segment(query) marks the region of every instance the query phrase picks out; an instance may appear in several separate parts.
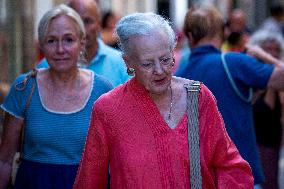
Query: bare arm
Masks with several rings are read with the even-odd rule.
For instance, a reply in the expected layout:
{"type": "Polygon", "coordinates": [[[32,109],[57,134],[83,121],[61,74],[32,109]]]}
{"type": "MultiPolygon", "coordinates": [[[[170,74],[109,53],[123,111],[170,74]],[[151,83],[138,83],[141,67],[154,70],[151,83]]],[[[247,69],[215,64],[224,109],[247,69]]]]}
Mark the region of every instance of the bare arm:
{"type": "Polygon", "coordinates": [[[23,120],[15,117],[7,113],[5,113],[4,120],[2,139],[2,141],[0,147],[0,189],[6,189],[10,178],[12,165],[13,157],[15,153],[17,150],[19,143],[21,139],[21,131],[23,124],[23,120]]]}
{"type": "Polygon", "coordinates": [[[277,64],[274,69],[269,79],[267,86],[267,88],[272,88],[276,90],[284,91],[284,64],[277,64]]]}
{"type": "Polygon", "coordinates": [[[248,54],[268,64],[272,64],[277,65],[281,63],[281,61],[265,51],[259,46],[255,45],[246,45],[247,50],[247,54],[248,54]]]}
{"type": "Polygon", "coordinates": [[[283,91],[284,89],[284,65],[282,61],[273,57],[273,56],[266,52],[260,47],[255,45],[251,46],[247,46],[247,53],[264,62],[270,64],[274,64],[275,66],[275,67],[271,75],[267,85],[267,88],[271,88],[276,90],[280,90],[283,91]]]}

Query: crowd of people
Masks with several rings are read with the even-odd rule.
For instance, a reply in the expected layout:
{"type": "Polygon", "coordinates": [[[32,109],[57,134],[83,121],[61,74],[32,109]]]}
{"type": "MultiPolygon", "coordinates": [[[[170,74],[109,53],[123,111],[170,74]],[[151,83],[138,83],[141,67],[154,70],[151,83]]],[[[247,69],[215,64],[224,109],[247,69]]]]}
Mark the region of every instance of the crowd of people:
{"type": "Polygon", "coordinates": [[[52,8],[42,16],[38,28],[38,43],[43,58],[34,69],[17,77],[10,86],[0,87],[1,121],[2,127],[0,145],[0,189],[12,187],[18,189],[27,189],[136,188],[158,189],[171,188],[247,188],[278,189],[278,166],[284,120],[284,67],[282,60],[284,49],[283,29],[284,9],[278,5],[271,8],[271,16],[254,32],[248,28],[244,12],[239,9],[233,10],[226,21],[221,14],[214,6],[206,4],[192,5],[185,16],[183,30],[178,37],[185,36],[188,43],[186,50],[176,51],[178,38],[169,21],[156,13],[133,13],[120,18],[112,11],[102,14],[98,2],[93,0],[70,0],[65,4],[61,4],[52,8]],[[16,152],[21,152],[20,164],[15,176],[15,182],[11,182],[13,160],[16,152]],[[269,24],[279,28],[271,30],[269,24]]]}

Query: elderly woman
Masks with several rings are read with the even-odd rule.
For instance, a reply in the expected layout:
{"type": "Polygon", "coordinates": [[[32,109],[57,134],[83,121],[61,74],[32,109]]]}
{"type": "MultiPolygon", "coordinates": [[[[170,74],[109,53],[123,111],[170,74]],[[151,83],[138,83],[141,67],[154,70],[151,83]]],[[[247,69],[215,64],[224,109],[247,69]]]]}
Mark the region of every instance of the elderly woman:
{"type": "MultiPolygon", "coordinates": [[[[262,189],[279,189],[278,180],[278,167],[280,151],[282,136],[282,128],[281,117],[283,122],[283,116],[280,115],[284,113],[284,98],[283,92],[280,92],[273,89],[269,89],[264,92],[262,92],[260,96],[256,101],[253,107],[253,111],[257,143],[259,148],[260,156],[264,172],[265,177],[265,181],[262,185],[262,189]]],[[[277,59],[283,58],[284,40],[281,34],[269,31],[263,30],[259,30],[252,35],[249,41],[249,45],[257,45],[277,59]]]]}
{"type": "MultiPolygon", "coordinates": [[[[95,187],[101,189],[106,187],[109,169],[110,171],[110,187],[115,189],[140,188],[154,189],[177,188],[190,188],[189,169],[189,153],[187,125],[189,119],[186,112],[187,92],[183,84],[191,84],[192,81],[171,76],[174,63],[173,51],[175,46],[175,35],[168,22],[160,16],[153,13],[136,13],[120,19],[116,29],[129,74],[135,74],[134,78],[104,95],[95,103],[92,114],[90,127],[84,152],[74,186],[75,189],[82,189],[95,187]]],[[[216,106],[215,100],[211,92],[202,83],[199,95],[199,104],[200,156],[203,188],[251,188],[253,184],[253,178],[249,165],[242,158],[226,132],[222,118],[216,106]]]]}
{"type": "Polygon", "coordinates": [[[46,13],[41,20],[39,24],[38,30],[40,46],[49,64],[49,68],[38,70],[36,75],[25,74],[20,76],[15,80],[7,97],[1,107],[5,112],[3,141],[0,147],[0,188],[3,189],[7,186],[11,172],[11,163],[18,146],[21,141],[21,130],[23,130],[24,136],[22,144],[22,161],[18,170],[14,188],[32,188],[36,189],[49,188],[67,189],[72,187],[83,149],[88,128],[93,103],[100,95],[108,91],[112,88],[111,84],[107,81],[96,75],[91,71],[83,69],[79,69],[77,65],[79,61],[80,54],[84,51],[85,39],[85,32],[83,23],[79,15],[72,9],[64,5],[59,5],[46,13]]]}

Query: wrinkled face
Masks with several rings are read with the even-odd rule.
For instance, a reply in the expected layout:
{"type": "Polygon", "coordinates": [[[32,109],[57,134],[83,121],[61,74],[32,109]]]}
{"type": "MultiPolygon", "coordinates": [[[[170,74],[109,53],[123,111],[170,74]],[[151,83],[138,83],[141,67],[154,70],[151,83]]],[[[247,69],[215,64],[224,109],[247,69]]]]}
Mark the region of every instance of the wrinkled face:
{"type": "Polygon", "coordinates": [[[76,67],[80,51],[84,49],[84,43],[82,38],[80,40],[78,27],[76,27],[75,21],[68,17],[64,15],[57,17],[50,21],[45,37],[43,45],[42,50],[49,64],[50,68],[59,71],[65,71],[76,67]]]}
{"type": "Polygon", "coordinates": [[[275,41],[268,41],[264,42],[261,46],[263,49],[274,57],[279,59],[281,54],[281,48],[279,44],[275,41]]]}
{"type": "Polygon", "coordinates": [[[73,7],[77,12],[80,16],[83,21],[85,27],[86,33],[86,49],[89,49],[97,43],[97,36],[100,30],[100,19],[98,14],[99,14],[95,6],[93,5],[88,6],[88,4],[80,3],[82,4],[77,4],[73,7]]]}
{"type": "Polygon", "coordinates": [[[173,56],[173,52],[171,52],[169,43],[166,35],[160,32],[155,32],[150,36],[138,36],[130,38],[131,47],[131,51],[129,56],[124,58],[126,63],[129,68],[135,68],[135,77],[141,85],[142,84],[151,94],[161,94],[166,92],[171,82],[172,74],[172,69],[174,61],[173,56]]]}

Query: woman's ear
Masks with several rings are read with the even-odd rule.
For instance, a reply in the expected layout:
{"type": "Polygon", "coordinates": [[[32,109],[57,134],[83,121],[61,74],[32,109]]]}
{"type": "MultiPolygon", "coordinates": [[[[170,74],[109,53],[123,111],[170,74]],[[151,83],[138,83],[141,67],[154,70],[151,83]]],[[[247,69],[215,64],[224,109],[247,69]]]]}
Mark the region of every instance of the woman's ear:
{"type": "Polygon", "coordinates": [[[122,57],[126,65],[126,67],[130,68],[131,66],[132,68],[132,65],[130,61],[130,59],[127,55],[123,55],[122,57]]]}
{"type": "Polygon", "coordinates": [[[135,76],[135,69],[133,68],[133,64],[131,62],[129,57],[125,55],[123,55],[123,58],[127,68],[127,74],[130,76],[135,76]]]}
{"type": "Polygon", "coordinates": [[[80,44],[81,48],[80,48],[82,52],[85,52],[86,39],[86,35],[85,37],[84,35],[80,41],[80,44]]]}

